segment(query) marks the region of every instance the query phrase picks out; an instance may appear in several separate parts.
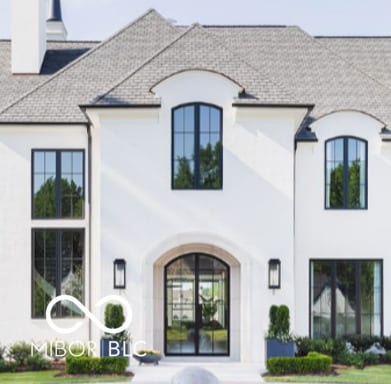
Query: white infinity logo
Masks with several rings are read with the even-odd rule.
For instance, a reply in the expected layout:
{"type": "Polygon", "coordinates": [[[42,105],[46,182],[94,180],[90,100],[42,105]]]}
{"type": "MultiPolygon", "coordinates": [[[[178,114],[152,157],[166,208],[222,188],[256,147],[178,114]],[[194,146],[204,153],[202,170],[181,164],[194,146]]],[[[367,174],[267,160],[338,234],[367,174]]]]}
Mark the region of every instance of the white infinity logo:
{"type": "Polygon", "coordinates": [[[130,304],[123,298],[119,296],[115,295],[109,295],[102,298],[97,302],[95,306],[99,307],[108,302],[116,301],[122,304],[125,309],[126,313],[126,320],[120,327],[116,328],[109,328],[104,325],[78,300],[72,296],[68,295],[61,295],[52,299],[48,305],[46,311],[46,320],[50,327],[55,331],[62,334],[69,334],[74,332],[80,328],[83,324],[82,320],[78,322],[69,328],[62,328],[55,325],[51,317],[51,311],[55,304],[62,301],[68,301],[72,303],[78,307],[99,329],[106,333],[115,334],[123,331],[127,329],[130,325],[132,320],[133,314],[130,304]]]}

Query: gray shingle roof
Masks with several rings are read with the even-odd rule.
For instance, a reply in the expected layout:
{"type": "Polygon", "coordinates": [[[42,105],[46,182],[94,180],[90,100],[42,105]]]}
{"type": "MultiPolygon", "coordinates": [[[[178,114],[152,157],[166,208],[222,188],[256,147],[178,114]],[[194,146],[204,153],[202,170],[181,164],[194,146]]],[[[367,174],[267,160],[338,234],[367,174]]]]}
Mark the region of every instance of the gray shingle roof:
{"type": "Polygon", "coordinates": [[[102,97],[95,101],[95,105],[110,105],[114,103],[124,105],[152,104],[160,102],[151,91],[152,87],[161,80],[181,71],[190,70],[207,70],[223,74],[237,83],[245,90],[236,101],[240,103],[243,99],[246,103],[294,104],[298,102],[294,95],[275,82],[270,80],[246,62],[244,58],[232,52],[217,38],[199,25],[196,24],[189,28],[162,50],[156,54],[102,97]]]}
{"type": "Polygon", "coordinates": [[[391,88],[391,37],[317,37],[317,41],[336,53],[341,57],[383,84],[385,84],[391,88]]]}
{"type": "Polygon", "coordinates": [[[10,40],[0,40],[0,111],[11,103],[15,101],[24,94],[44,81],[51,75],[59,70],[86,52],[98,43],[94,42],[74,42],[70,41],[62,42],[48,42],[47,46],[47,50],[40,75],[25,75],[13,76],[11,72],[11,44],[10,40]]]}
{"type": "Polygon", "coordinates": [[[376,44],[366,39],[358,43],[354,42],[348,50],[339,43],[314,38],[297,27],[227,26],[212,26],[174,27],[157,13],[151,10],[114,36],[88,52],[0,113],[0,122],[10,121],[31,122],[86,122],[85,117],[78,106],[93,102],[99,105],[121,105],[158,104],[159,102],[150,91],[151,86],[173,73],[191,69],[207,69],[222,73],[243,86],[250,97],[240,98],[234,102],[269,104],[277,103],[288,104],[315,104],[310,120],[332,111],[344,109],[361,110],[373,115],[387,123],[391,123],[391,76],[386,76],[390,58],[389,40],[376,44]],[[371,59],[364,54],[365,48],[357,47],[366,44],[376,57],[371,59]],[[381,71],[371,68],[375,60],[381,71]],[[381,65],[383,53],[385,63],[381,65]]]}
{"type": "Polygon", "coordinates": [[[391,122],[391,97],[390,90],[383,84],[375,80],[369,75],[363,72],[348,61],[326,47],[317,40],[297,27],[275,28],[222,28],[210,27],[209,30],[225,41],[229,41],[233,50],[248,60],[262,72],[274,79],[295,94],[296,98],[300,100],[309,100],[316,105],[311,114],[311,118],[316,118],[324,114],[335,110],[348,109],[363,110],[376,116],[383,121],[391,122]]]}
{"type": "Polygon", "coordinates": [[[155,11],[151,10],[144,15],[127,26],[112,37],[100,44],[41,84],[17,102],[4,109],[0,115],[0,122],[29,122],[33,121],[40,122],[49,122],[68,123],[87,122],[86,118],[78,106],[87,102],[105,91],[124,77],[132,68],[136,68],[155,52],[169,43],[179,32],[155,11]]]}

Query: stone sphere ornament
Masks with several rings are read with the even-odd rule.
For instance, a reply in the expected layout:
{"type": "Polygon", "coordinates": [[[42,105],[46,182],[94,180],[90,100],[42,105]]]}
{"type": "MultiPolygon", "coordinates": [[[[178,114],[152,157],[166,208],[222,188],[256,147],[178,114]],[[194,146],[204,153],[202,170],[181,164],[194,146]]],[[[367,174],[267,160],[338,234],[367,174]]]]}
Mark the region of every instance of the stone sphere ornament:
{"type": "Polygon", "coordinates": [[[171,384],[220,384],[220,382],[214,374],[207,370],[203,368],[199,367],[188,367],[181,370],[175,374],[171,381],[171,384]]]}

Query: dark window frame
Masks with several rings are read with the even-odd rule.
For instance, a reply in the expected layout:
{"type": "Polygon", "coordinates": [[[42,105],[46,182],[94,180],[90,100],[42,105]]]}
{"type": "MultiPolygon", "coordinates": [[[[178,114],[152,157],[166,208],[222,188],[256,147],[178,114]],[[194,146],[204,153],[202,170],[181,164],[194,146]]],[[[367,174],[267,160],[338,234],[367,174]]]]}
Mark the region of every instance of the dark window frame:
{"type": "Polygon", "coordinates": [[[183,190],[181,191],[189,190],[203,190],[207,191],[216,190],[223,190],[223,115],[223,109],[219,106],[210,103],[202,102],[190,102],[178,105],[171,110],[171,190],[183,190]],[[211,187],[206,188],[200,186],[200,173],[199,169],[200,159],[199,155],[200,149],[200,107],[202,106],[211,107],[217,109],[220,115],[220,126],[219,128],[221,151],[219,166],[219,174],[221,182],[220,186],[215,188],[211,187]],[[194,106],[194,137],[195,141],[194,148],[194,175],[195,181],[194,186],[187,188],[175,187],[175,146],[174,142],[175,138],[175,126],[174,117],[175,111],[188,106],[194,106]]]}
{"type": "MultiPolygon", "coordinates": [[[[183,357],[186,356],[209,357],[224,357],[231,355],[231,278],[231,267],[224,261],[218,257],[204,252],[189,252],[176,257],[168,262],[164,267],[164,354],[167,356],[179,356],[183,357]],[[226,280],[227,284],[227,304],[228,308],[227,313],[227,353],[199,353],[199,340],[195,341],[195,353],[171,353],[167,351],[167,331],[168,327],[167,304],[168,300],[167,295],[167,283],[168,279],[167,274],[168,267],[175,262],[188,255],[195,255],[195,267],[194,271],[195,277],[195,286],[198,287],[200,274],[199,261],[199,256],[207,256],[223,264],[227,271],[227,276],[226,280]]],[[[195,308],[198,308],[199,302],[199,298],[197,294],[195,296],[195,308]]],[[[198,317],[196,327],[200,326],[198,317]]]]}
{"type": "Polygon", "coordinates": [[[324,206],[325,210],[350,210],[354,211],[359,210],[368,210],[368,145],[368,141],[362,138],[356,136],[348,135],[342,135],[340,136],[336,136],[326,140],[324,147],[324,206]],[[365,146],[365,205],[362,207],[353,208],[355,207],[348,207],[348,200],[347,202],[348,194],[348,139],[353,139],[362,142],[365,146]],[[327,207],[327,202],[327,144],[331,142],[339,139],[343,139],[343,184],[344,202],[343,207],[327,207]]]}
{"type": "MultiPolygon", "coordinates": [[[[335,306],[336,302],[335,294],[336,270],[336,262],[350,262],[356,264],[355,268],[358,269],[357,264],[368,262],[376,262],[380,263],[381,269],[380,284],[381,282],[380,299],[380,337],[383,337],[384,333],[384,266],[383,259],[348,259],[344,258],[340,259],[312,258],[309,261],[309,309],[308,314],[309,326],[309,337],[313,339],[312,330],[312,287],[311,282],[312,262],[329,262],[331,265],[331,281],[333,290],[331,294],[332,298],[331,309],[331,335],[328,337],[335,338],[336,336],[336,310],[335,306]]],[[[361,307],[357,310],[358,314],[356,320],[356,334],[361,335],[361,307]]],[[[356,299],[358,303],[361,303],[361,299],[360,292],[356,292],[356,299]]],[[[357,276],[355,276],[356,280],[357,276]]]]}
{"type": "Polygon", "coordinates": [[[31,220],[85,220],[85,207],[86,203],[85,199],[86,193],[85,189],[86,185],[86,161],[85,157],[86,150],[83,148],[36,148],[31,150],[31,220]],[[56,160],[56,166],[55,170],[56,174],[55,182],[56,188],[55,204],[56,208],[56,215],[53,217],[43,217],[34,215],[34,154],[37,152],[54,152],[56,160]],[[65,217],[61,216],[61,169],[61,154],[68,152],[82,152],[82,160],[83,180],[82,184],[83,192],[82,197],[83,201],[82,214],[80,217],[65,217]]]}
{"type": "MultiPolygon", "coordinates": [[[[31,298],[31,318],[39,320],[45,319],[45,316],[38,316],[34,315],[34,279],[35,257],[35,232],[42,231],[51,231],[56,233],[56,288],[56,296],[61,295],[61,247],[59,247],[61,240],[61,233],[69,231],[82,233],[83,237],[83,247],[82,264],[83,262],[82,273],[83,286],[82,293],[82,303],[85,303],[86,281],[86,232],[84,228],[51,228],[45,227],[43,228],[32,228],[31,231],[31,298]]],[[[74,318],[77,319],[84,318],[84,312],[82,316],[64,316],[60,315],[55,317],[55,319],[70,319],[74,318]]],[[[61,302],[57,302],[55,306],[57,315],[62,313],[61,306],[61,302]]]]}

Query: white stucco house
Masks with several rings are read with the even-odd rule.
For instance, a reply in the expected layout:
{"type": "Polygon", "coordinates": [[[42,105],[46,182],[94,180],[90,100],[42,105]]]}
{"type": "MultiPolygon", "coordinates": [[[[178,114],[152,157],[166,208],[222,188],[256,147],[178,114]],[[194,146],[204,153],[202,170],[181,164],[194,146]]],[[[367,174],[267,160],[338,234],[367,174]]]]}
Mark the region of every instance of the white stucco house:
{"type": "MultiPolygon", "coordinates": [[[[391,290],[390,216],[391,212],[391,92],[391,38],[314,37],[293,26],[224,25],[175,25],[152,9],[103,42],[67,41],[59,1],[51,1],[48,21],[46,0],[13,0],[12,40],[0,40],[0,343],[21,340],[50,340],[61,337],[48,327],[44,313],[49,300],[61,294],[73,295],[103,321],[103,310],[94,306],[104,295],[119,294],[129,301],[134,313],[130,330],[134,338],[162,351],[167,359],[264,362],[264,341],[270,304],[289,305],[293,333],[304,336],[385,335],[391,334],[391,302],[383,296],[391,290]],[[123,281],[114,282],[114,267],[126,272],[123,281]]],[[[65,302],[57,304],[53,316],[57,324],[68,328],[83,315],[79,309],[65,302]]],[[[68,339],[100,341],[101,331],[85,316],[82,327],[68,339]]]]}

